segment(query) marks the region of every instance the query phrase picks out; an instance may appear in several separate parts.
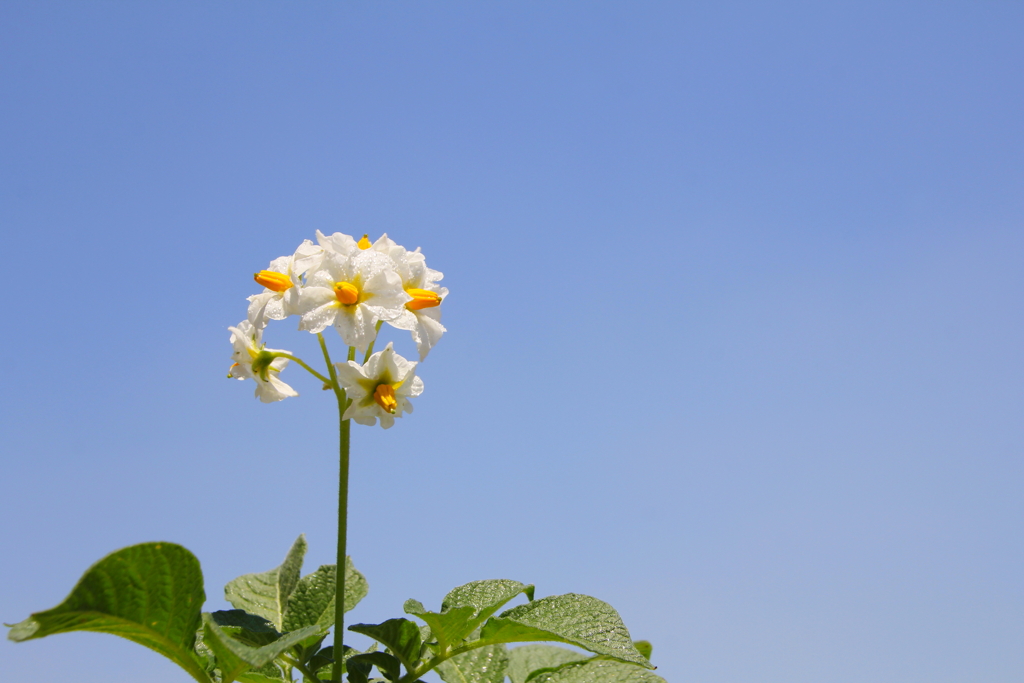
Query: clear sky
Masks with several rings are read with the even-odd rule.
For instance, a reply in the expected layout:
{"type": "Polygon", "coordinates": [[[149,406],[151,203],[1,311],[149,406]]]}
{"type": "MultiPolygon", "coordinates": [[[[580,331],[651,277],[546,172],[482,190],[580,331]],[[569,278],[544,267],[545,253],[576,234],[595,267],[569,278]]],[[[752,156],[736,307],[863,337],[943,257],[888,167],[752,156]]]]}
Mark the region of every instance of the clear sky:
{"type": "MultiPolygon", "coordinates": [[[[225,608],[221,586],[236,575],[276,567],[295,535],[308,534],[310,570],[332,560],[335,529],[335,405],[296,367],[285,374],[303,396],[267,406],[252,398],[253,385],[228,380],[228,327],[243,319],[254,272],[320,230],[391,235],[445,273],[447,335],[419,370],[427,389],[394,430],[354,428],[350,551],[372,589],[351,620],[373,622],[399,615],[407,597],[436,608],[447,589],[470,580],[503,577],[536,583],[538,596],[580,591],[613,603],[670,683],[997,683],[1024,680],[1024,306],[1024,6],[1018,3],[328,2],[6,2],[0,3],[0,249],[6,265],[0,404],[0,621],[13,622],[58,603],[88,565],[118,547],[148,540],[176,541],[196,552],[206,573],[208,609],[225,608]]],[[[186,674],[155,654],[109,635],[70,634],[22,644],[0,642],[3,680],[184,682],[186,674]]],[[[267,343],[315,361],[318,348],[291,320],[268,329],[267,343]]],[[[398,350],[412,356],[412,343],[400,332],[398,350]]]]}

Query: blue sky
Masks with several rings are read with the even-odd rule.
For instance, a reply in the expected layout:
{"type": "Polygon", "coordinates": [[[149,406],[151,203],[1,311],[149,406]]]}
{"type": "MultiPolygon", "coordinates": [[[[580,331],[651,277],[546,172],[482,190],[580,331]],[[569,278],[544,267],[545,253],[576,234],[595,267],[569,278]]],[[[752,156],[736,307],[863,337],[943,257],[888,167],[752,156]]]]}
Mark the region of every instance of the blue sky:
{"type": "MultiPolygon", "coordinates": [[[[0,242],[8,267],[0,411],[3,514],[0,525],[0,620],[11,622],[58,603],[87,566],[116,547],[161,538],[190,547],[203,563],[210,609],[223,608],[222,585],[239,574],[272,568],[300,532],[311,542],[308,569],[333,561],[335,406],[296,368],[287,372],[303,396],[270,406],[254,400],[251,385],[226,380],[229,326],[242,319],[254,272],[320,230],[392,235],[446,274],[445,337],[419,370],[427,390],[395,430],[354,429],[350,552],[372,587],[352,619],[371,623],[398,615],[409,596],[436,607],[447,589],[470,580],[503,577],[536,583],[538,595],[587,592],[618,607],[635,637],[652,640],[658,672],[672,683],[1019,681],[1024,674],[1023,268],[1024,247],[1023,8],[1015,3],[541,3],[7,3],[0,5],[0,242]]],[[[11,681],[70,671],[79,683],[115,680],[184,681],[185,674],[153,653],[107,635],[71,634],[18,645],[0,642],[0,666],[11,681]]],[[[314,340],[287,321],[268,330],[267,343],[315,361],[314,340]]],[[[408,356],[413,347],[403,332],[388,336],[408,356]]]]}

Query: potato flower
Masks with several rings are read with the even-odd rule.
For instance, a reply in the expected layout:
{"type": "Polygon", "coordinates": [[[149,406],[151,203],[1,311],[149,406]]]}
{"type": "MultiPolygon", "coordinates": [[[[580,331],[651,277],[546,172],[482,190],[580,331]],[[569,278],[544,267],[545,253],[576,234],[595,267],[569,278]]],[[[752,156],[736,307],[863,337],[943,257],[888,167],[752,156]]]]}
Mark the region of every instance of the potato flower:
{"type": "Polygon", "coordinates": [[[408,361],[394,351],[390,342],[384,350],[373,354],[363,366],[351,360],[345,363],[335,363],[339,383],[343,386],[351,402],[342,419],[351,419],[360,424],[373,426],[378,418],[382,428],[387,429],[393,426],[396,417],[401,417],[403,412],[412,413],[413,407],[409,399],[420,395],[423,390],[423,381],[415,375],[417,363],[408,361]]]}
{"type": "Polygon", "coordinates": [[[255,395],[263,402],[268,403],[283,400],[284,398],[298,396],[296,391],[278,378],[278,374],[288,365],[289,359],[281,357],[274,357],[273,353],[289,353],[285,351],[265,348],[262,342],[262,330],[254,326],[249,320],[240,322],[237,327],[229,327],[231,334],[230,341],[233,346],[232,358],[234,362],[229,371],[228,377],[243,380],[251,377],[256,383],[255,395]]]}
{"type": "Polygon", "coordinates": [[[395,271],[390,258],[376,251],[358,249],[351,254],[327,253],[321,264],[307,274],[306,284],[301,291],[301,317],[299,328],[318,334],[332,324],[337,330],[345,344],[364,352],[376,336],[376,325],[379,320],[389,321],[401,315],[405,303],[411,298],[403,289],[401,279],[395,271]]]}
{"type": "Polygon", "coordinates": [[[319,266],[323,259],[326,250],[322,247],[315,245],[309,240],[305,240],[292,256],[282,257],[272,260],[267,270],[262,270],[254,275],[255,281],[265,287],[264,292],[249,297],[248,319],[258,328],[265,327],[266,319],[281,320],[292,314],[298,313],[303,274],[309,269],[319,266]]]}
{"type": "Polygon", "coordinates": [[[396,272],[402,280],[403,289],[410,298],[399,315],[387,322],[396,328],[410,331],[422,361],[446,330],[441,323],[441,303],[448,293],[448,289],[435,284],[444,277],[442,273],[426,266],[424,255],[418,249],[410,251],[394,242],[385,234],[372,245],[372,249],[388,255],[396,272]]]}

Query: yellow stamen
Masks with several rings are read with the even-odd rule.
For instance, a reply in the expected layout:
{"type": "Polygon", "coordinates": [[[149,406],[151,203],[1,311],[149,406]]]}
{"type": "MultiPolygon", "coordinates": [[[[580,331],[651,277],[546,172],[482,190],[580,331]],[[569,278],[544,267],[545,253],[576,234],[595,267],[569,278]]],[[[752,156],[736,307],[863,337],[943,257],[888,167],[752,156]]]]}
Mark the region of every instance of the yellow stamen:
{"type": "Polygon", "coordinates": [[[368,238],[368,234],[364,234],[362,238],[358,241],[357,246],[362,250],[366,250],[371,248],[372,244],[368,238]]]}
{"type": "Polygon", "coordinates": [[[381,384],[376,387],[374,394],[374,401],[383,409],[389,413],[394,414],[397,407],[397,403],[393,386],[389,384],[381,384]]]}
{"type": "Polygon", "coordinates": [[[335,282],[333,288],[336,298],[341,304],[349,305],[357,303],[359,298],[359,289],[351,283],[345,282],[335,282]]]}
{"type": "Polygon", "coordinates": [[[254,275],[255,281],[261,285],[276,292],[283,292],[292,287],[293,283],[288,275],[281,273],[266,270],[262,270],[254,275]]]}
{"type": "Polygon", "coordinates": [[[407,294],[414,298],[405,304],[408,309],[415,310],[439,306],[442,300],[437,293],[427,290],[415,288],[410,288],[405,290],[407,294]]]}

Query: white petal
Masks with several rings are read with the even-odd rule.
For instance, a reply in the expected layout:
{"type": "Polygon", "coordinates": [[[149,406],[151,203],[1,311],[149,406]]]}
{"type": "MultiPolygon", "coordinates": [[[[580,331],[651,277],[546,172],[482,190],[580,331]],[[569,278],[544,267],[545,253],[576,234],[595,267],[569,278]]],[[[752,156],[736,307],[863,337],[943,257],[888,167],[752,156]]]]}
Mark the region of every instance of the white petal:
{"type": "Polygon", "coordinates": [[[298,396],[298,392],[275,376],[274,373],[270,373],[267,381],[257,378],[256,396],[263,402],[268,403],[283,400],[284,398],[298,396]]]}
{"type": "Polygon", "coordinates": [[[417,325],[412,329],[412,337],[417,346],[421,361],[425,359],[429,352],[436,344],[447,329],[439,322],[440,314],[440,307],[434,307],[414,312],[417,325]]]}
{"type": "Polygon", "coordinates": [[[318,242],[326,251],[343,255],[349,255],[358,249],[357,241],[351,236],[338,232],[328,236],[317,230],[316,235],[318,242]]]}
{"type": "Polygon", "coordinates": [[[322,332],[328,326],[335,323],[339,312],[339,307],[332,303],[327,303],[303,314],[300,320],[299,329],[309,331],[314,334],[322,332]]]}
{"type": "Polygon", "coordinates": [[[298,247],[292,258],[292,263],[291,267],[293,276],[300,276],[309,270],[318,267],[324,258],[325,250],[322,246],[313,245],[310,240],[304,240],[302,244],[298,247]]]}
{"type": "Polygon", "coordinates": [[[316,286],[308,286],[300,289],[298,293],[298,299],[292,303],[297,314],[302,315],[326,304],[336,303],[337,299],[332,289],[328,287],[316,286]]]}
{"type": "Polygon", "coordinates": [[[344,363],[335,363],[336,371],[339,383],[345,388],[349,398],[355,400],[366,395],[366,391],[360,382],[366,379],[363,368],[353,361],[349,361],[344,363]]]}
{"type": "Polygon", "coordinates": [[[280,294],[275,292],[275,296],[271,297],[267,302],[263,314],[265,318],[273,320],[282,320],[287,317],[283,305],[283,298],[280,294]]]}
{"type": "MultiPolygon", "coordinates": [[[[424,386],[422,379],[416,375],[409,384],[408,390],[402,393],[407,393],[408,396],[413,397],[419,396],[423,392],[424,386]]],[[[407,386],[403,384],[402,390],[407,386]]],[[[412,412],[410,407],[409,412],[412,412]]]]}
{"type": "Polygon", "coordinates": [[[291,257],[284,256],[276,258],[270,262],[270,264],[267,270],[283,274],[288,274],[291,263],[291,257]]]}
{"type": "Polygon", "coordinates": [[[363,304],[359,304],[352,306],[342,306],[337,309],[338,313],[334,323],[345,344],[352,346],[364,353],[376,336],[375,326],[378,318],[370,308],[363,304]]]}

